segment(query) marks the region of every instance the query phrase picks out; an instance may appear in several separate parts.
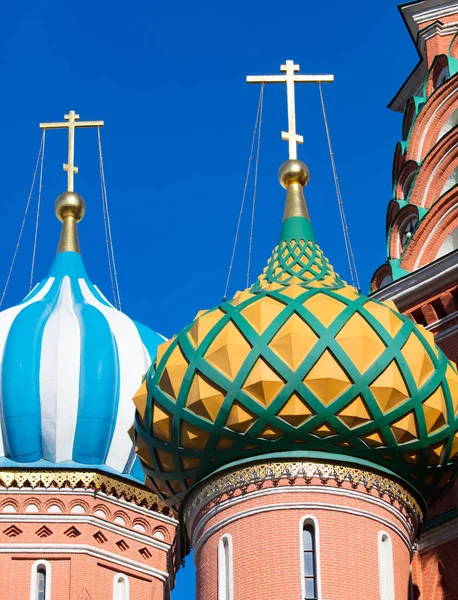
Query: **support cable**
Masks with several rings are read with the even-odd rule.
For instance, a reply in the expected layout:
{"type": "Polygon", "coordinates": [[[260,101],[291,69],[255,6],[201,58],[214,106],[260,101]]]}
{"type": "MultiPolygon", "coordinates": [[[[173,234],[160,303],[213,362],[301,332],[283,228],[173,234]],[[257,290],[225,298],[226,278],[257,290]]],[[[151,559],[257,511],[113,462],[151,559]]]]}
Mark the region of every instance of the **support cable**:
{"type": "Polygon", "coordinates": [[[45,134],[46,130],[44,128],[43,133],[43,141],[42,148],[40,165],[39,182],[38,191],[37,208],[35,224],[35,229],[33,247],[31,268],[30,277],[29,291],[33,290],[32,289],[34,272],[36,253],[40,213],[43,176],[44,155],[45,151],[45,134]]]}
{"type": "Polygon", "coordinates": [[[252,207],[250,231],[248,258],[246,281],[247,288],[249,287],[249,283],[251,266],[251,262],[253,239],[254,220],[255,214],[255,209],[257,194],[257,185],[259,161],[262,121],[263,102],[264,90],[264,82],[261,85],[261,90],[258,108],[259,113],[259,118],[257,138],[257,150],[256,155],[254,177],[253,192],[252,207]]]}
{"type": "Polygon", "coordinates": [[[97,127],[100,174],[101,184],[102,205],[107,252],[109,269],[112,288],[112,292],[115,306],[118,310],[122,310],[119,286],[118,281],[113,242],[110,217],[109,213],[104,169],[102,147],[101,142],[100,127],[97,127]]]}
{"type": "Polygon", "coordinates": [[[336,168],[335,159],[332,147],[330,133],[322,90],[320,81],[318,84],[323,115],[328,145],[330,156],[334,179],[339,210],[343,230],[345,247],[349,266],[351,280],[353,286],[360,290],[360,284],[355,259],[351,243],[349,231],[344,209],[340,186],[336,168]]]}
{"type": "Polygon", "coordinates": [[[240,209],[236,229],[233,247],[228,272],[224,294],[223,301],[226,300],[230,282],[239,235],[240,228],[244,207],[250,173],[253,154],[256,138],[260,114],[260,102],[263,95],[264,85],[262,83],[261,88],[256,117],[255,124],[253,132],[251,145],[246,176],[243,191],[240,209]]]}
{"type": "Polygon", "coordinates": [[[31,200],[34,188],[41,157],[44,148],[45,132],[43,129],[42,139],[41,140],[32,182],[25,209],[23,218],[18,237],[15,249],[10,267],[0,300],[0,307],[2,306],[9,284],[10,280],[17,256],[21,241],[26,221],[31,200]]]}

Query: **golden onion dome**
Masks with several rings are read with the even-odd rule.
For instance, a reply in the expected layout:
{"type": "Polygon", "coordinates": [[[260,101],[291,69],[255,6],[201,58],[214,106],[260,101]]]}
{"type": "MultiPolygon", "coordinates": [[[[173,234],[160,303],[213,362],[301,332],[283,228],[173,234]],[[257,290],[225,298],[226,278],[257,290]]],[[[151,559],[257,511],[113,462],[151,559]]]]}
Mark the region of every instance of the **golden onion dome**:
{"type": "Polygon", "coordinates": [[[302,162],[289,160],[281,167],[279,177],[287,192],[284,218],[279,242],[256,284],[210,310],[200,312],[192,323],[158,348],[157,356],[134,400],[137,409],[134,435],[137,452],[151,486],[171,505],[178,505],[187,491],[195,484],[219,468],[239,460],[273,453],[361,464],[393,474],[409,483],[427,501],[437,497],[452,480],[458,448],[458,376],[456,368],[436,346],[432,334],[398,312],[393,302],[382,303],[365,296],[346,284],[334,271],[315,240],[302,191],[308,180],[308,170],[302,162]]]}

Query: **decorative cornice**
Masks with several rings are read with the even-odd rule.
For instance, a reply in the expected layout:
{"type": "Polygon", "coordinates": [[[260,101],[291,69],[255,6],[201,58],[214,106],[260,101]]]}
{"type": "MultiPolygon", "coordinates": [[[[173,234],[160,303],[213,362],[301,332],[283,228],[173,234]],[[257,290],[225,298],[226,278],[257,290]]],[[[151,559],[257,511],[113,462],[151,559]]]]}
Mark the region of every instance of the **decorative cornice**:
{"type": "Polygon", "coordinates": [[[103,559],[113,563],[153,577],[165,583],[170,579],[169,573],[126,557],[122,557],[112,552],[93,547],[87,544],[57,544],[39,543],[13,544],[10,543],[6,544],[0,544],[0,554],[4,553],[9,554],[36,554],[40,555],[59,554],[65,553],[72,554],[85,554],[99,559],[103,559]]]}
{"type": "Polygon", "coordinates": [[[431,549],[458,538],[458,517],[456,517],[428,530],[422,534],[418,545],[420,553],[424,553],[431,549]]]}
{"type": "MultiPolygon", "coordinates": [[[[130,510],[137,514],[152,518],[151,511],[147,506],[142,506],[134,504],[123,497],[117,497],[98,489],[96,491],[96,497],[103,500],[108,503],[121,508],[130,510]]],[[[38,496],[41,494],[49,494],[56,490],[56,488],[34,487],[24,486],[21,488],[10,488],[4,489],[0,488],[0,495],[13,493],[16,495],[23,495],[27,496],[31,495],[38,496]]],[[[89,495],[90,497],[94,497],[94,490],[90,488],[77,488],[73,489],[69,487],[67,488],[57,488],[59,497],[61,498],[67,494],[89,495]]],[[[178,521],[175,516],[167,515],[155,511],[154,518],[158,521],[176,526],[178,525],[178,521]]]]}
{"type": "Polygon", "coordinates": [[[21,488],[26,486],[32,488],[69,488],[73,489],[82,488],[99,490],[130,502],[145,506],[156,512],[171,516],[171,509],[164,504],[155,493],[134,484],[128,483],[95,471],[59,470],[0,470],[0,485],[6,488],[21,488]]]}
{"type": "Polygon", "coordinates": [[[455,14],[458,12],[458,5],[456,0],[452,0],[448,2],[443,0],[425,0],[421,1],[411,1],[399,6],[400,11],[405,23],[414,42],[417,46],[417,39],[421,24],[433,21],[436,21],[455,14]]]}
{"type": "MultiPolygon", "coordinates": [[[[438,35],[444,37],[454,35],[458,30],[458,22],[444,24],[440,21],[436,21],[418,32],[417,43],[418,48],[421,55],[424,56],[426,49],[426,41],[438,35]]],[[[455,8],[455,12],[458,12],[458,8],[455,8]]]]}
{"type": "Polygon", "coordinates": [[[381,301],[393,300],[401,312],[411,307],[417,299],[419,300],[430,297],[442,289],[445,281],[452,281],[458,277],[458,250],[456,250],[424,266],[378,290],[370,295],[371,298],[381,301]]]}
{"type": "MultiPolygon", "coordinates": [[[[454,337],[458,332],[458,324],[436,333],[435,338],[438,342],[446,339],[450,337],[454,337]]],[[[447,321],[458,318],[458,312],[456,311],[450,315],[449,314],[449,318],[445,318],[438,321],[431,326],[428,327],[428,329],[433,330],[439,326],[444,325],[447,321]]]]}
{"type": "Polygon", "coordinates": [[[260,502],[257,506],[244,510],[232,511],[233,507],[243,504],[247,498],[241,495],[232,498],[225,501],[224,508],[230,509],[230,517],[224,517],[220,505],[215,505],[195,522],[187,523],[187,533],[192,542],[194,551],[198,551],[197,545],[201,543],[203,536],[207,537],[208,532],[217,530],[225,526],[229,518],[231,522],[237,519],[271,510],[281,510],[289,508],[300,508],[307,507],[311,510],[315,509],[349,513],[355,514],[355,508],[347,506],[344,498],[361,500],[362,495],[368,506],[366,510],[358,509],[360,515],[368,516],[395,530],[406,542],[410,549],[415,533],[412,529],[412,525],[398,509],[376,496],[371,496],[366,493],[353,489],[345,489],[341,487],[327,487],[326,492],[329,502],[325,504],[322,500],[314,501],[313,496],[317,494],[323,494],[323,485],[320,483],[316,485],[305,485],[281,486],[258,490],[250,494],[249,498],[271,498],[281,494],[291,498],[291,502],[272,503],[260,502]],[[392,520],[377,516],[373,510],[374,506],[381,507],[396,520],[397,524],[392,520]],[[308,492],[309,500],[305,502],[294,499],[294,495],[302,494],[308,492]],[[208,529],[207,525],[217,514],[219,517],[208,529]],[[332,499],[339,498],[338,503],[332,503],[332,499]],[[406,536],[406,531],[411,533],[410,537],[406,536]]]}
{"type": "Polygon", "coordinates": [[[126,526],[121,526],[104,519],[90,515],[73,514],[69,515],[61,514],[52,514],[48,513],[44,514],[31,513],[27,514],[7,513],[0,515],[0,524],[12,522],[15,524],[22,523],[56,523],[88,525],[92,525],[99,528],[135,541],[141,543],[147,544],[160,550],[168,552],[173,544],[160,541],[149,535],[138,532],[126,526]]]}
{"type": "Polygon", "coordinates": [[[421,59],[414,68],[409,76],[395,96],[390,102],[388,106],[392,111],[403,113],[407,102],[410,97],[412,97],[422,84],[427,73],[427,67],[425,62],[421,59]]]}
{"type": "Polygon", "coordinates": [[[267,484],[277,486],[283,481],[291,484],[310,485],[318,480],[324,487],[329,484],[338,486],[349,485],[354,489],[359,488],[369,494],[377,492],[378,497],[392,505],[396,503],[412,527],[413,531],[417,532],[423,520],[423,512],[418,502],[401,484],[378,473],[345,465],[300,461],[290,462],[289,461],[252,464],[242,468],[237,468],[206,480],[192,491],[185,502],[183,516],[186,523],[193,523],[196,517],[205,514],[212,508],[239,493],[246,495],[261,489],[267,484]]]}

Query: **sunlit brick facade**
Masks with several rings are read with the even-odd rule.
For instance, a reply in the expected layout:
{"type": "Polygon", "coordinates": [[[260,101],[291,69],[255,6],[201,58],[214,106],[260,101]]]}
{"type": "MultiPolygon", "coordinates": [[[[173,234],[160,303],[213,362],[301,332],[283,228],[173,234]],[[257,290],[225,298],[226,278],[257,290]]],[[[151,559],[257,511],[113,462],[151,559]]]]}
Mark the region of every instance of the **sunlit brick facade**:
{"type": "MultiPolygon", "coordinates": [[[[373,297],[382,300],[393,300],[401,311],[434,334],[438,344],[450,359],[458,362],[458,188],[456,179],[458,160],[458,77],[455,65],[458,59],[458,3],[427,0],[401,5],[400,10],[419,52],[419,62],[390,105],[393,110],[403,113],[402,139],[396,147],[393,169],[393,196],[387,212],[388,248],[388,261],[376,271],[372,283],[373,297]]],[[[418,541],[412,564],[413,585],[412,598],[424,600],[450,600],[458,597],[458,488],[456,484],[443,499],[430,506],[426,526],[418,541]]]]}

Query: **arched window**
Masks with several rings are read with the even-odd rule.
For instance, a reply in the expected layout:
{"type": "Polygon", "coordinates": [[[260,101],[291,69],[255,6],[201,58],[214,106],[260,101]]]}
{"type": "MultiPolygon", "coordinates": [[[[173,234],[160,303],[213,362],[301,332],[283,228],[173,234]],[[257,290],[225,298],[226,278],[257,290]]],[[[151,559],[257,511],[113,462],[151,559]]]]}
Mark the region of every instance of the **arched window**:
{"type": "Polygon", "coordinates": [[[395,600],[394,585],[393,558],[392,557],[392,545],[390,536],[384,532],[380,532],[378,538],[379,577],[380,596],[380,600],[395,600]]]}
{"type": "Polygon", "coordinates": [[[458,168],[455,168],[449,176],[444,185],[440,193],[440,196],[444,195],[444,194],[458,183],[458,168]]]}
{"type": "Polygon", "coordinates": [[[441,129],[438,137],[438,141],[440,139],[458,124],[458,109],[455,109],[451,116],[449,117],[441,129]]]}
{"type": "Polygon", "coordinates": [[[220,539],[218,545],[218,600],[233,600],[233,579],[232,556],[232,538],[229,534],[225,534],[220,539]]]}
{"type": "Polygon", "coordinates": [[[419,223],[418,215],[411,215],[403,221],[399,228],[399,237],[400,247],[398,252],[400,256],[406,247],[419,223]]]}
{"type": "Polygon", "coordinates": [[[320,596],[319,563],[318,522],[312,517],[306,517],[301,520],[300,534],[302,539],[300,541],[301,555],[302,591],[302,596],[304,600],[318,600],[320,596]]]}
{"type": "Polygon", "coordinates": [[[452,252],[458,248],[458,225],[447,237],[443,242],[438,251],[436,255],[435,259],[441,258],[443,256],[452,252]]]}
{"type": "Polygon", "coordinates": [[[123,574],[119,573],[114,576],[113,585],[113,600],[129,600],[129,581],[127,576],[123,574]]]}
{"type": "Polygon", "coordinates": [[[442,69],[437,77],[436,81],[435,86],[436,89],[446,81],[450,76],[448,64],[442,68],[442,69]]]}
{"type": "Polygon", "coordinates": [[[37,577],[37,600],[45,600],[46,596],[46,568],[42,565],[38,567],[36,575],[37,577]]]}
{"type": "Polygon", "coordinates": [[[31,575],[30,600],[51,600],[51,567],[50,563],[44,560],[38,560],[32,564],[31,575]]]}

